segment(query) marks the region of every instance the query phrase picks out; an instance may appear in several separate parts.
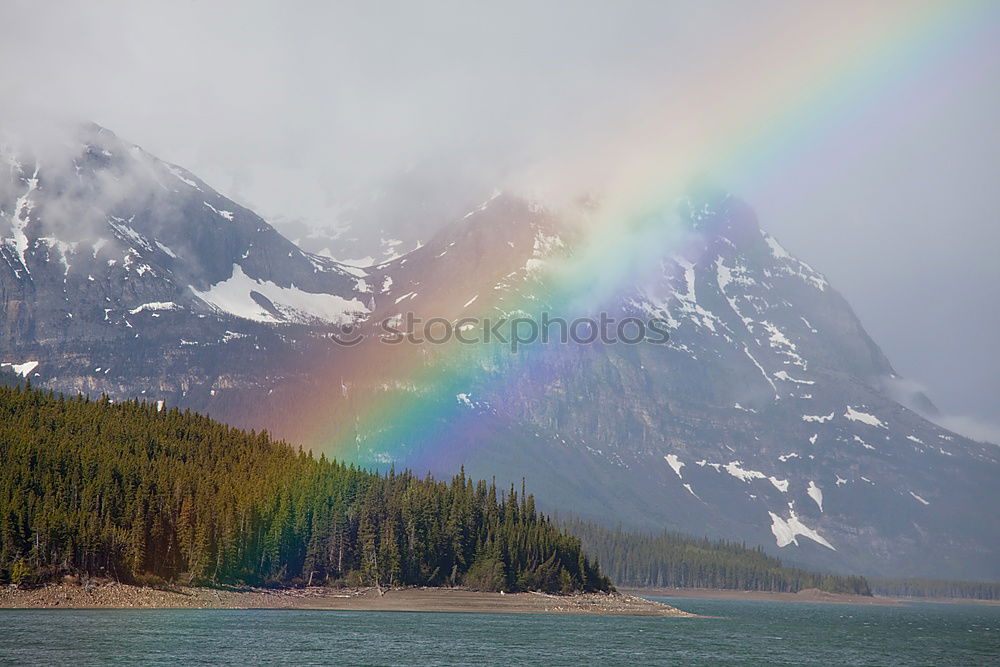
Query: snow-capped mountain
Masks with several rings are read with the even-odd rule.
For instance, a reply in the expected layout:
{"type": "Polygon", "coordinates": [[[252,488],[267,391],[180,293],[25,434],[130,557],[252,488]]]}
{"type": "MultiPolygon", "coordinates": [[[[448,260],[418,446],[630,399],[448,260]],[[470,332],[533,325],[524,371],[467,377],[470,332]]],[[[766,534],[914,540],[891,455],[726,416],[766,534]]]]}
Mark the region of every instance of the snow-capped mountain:
{"type": "MultiPolygon", "coordinates": [[[[453,321],[485,305],[497,315],[560,309],[563,301],[546,282],[544,267],[554,258],[579,253],[581,240],[572,221],[503,193],[476,205],[416,250],[359,269],[302,250],[253,213],[220,195],[189,172],[157,159],[96,126],[86,126],[62,150],[38,155],[9,143],[2,152],[5,175],[0,181],[0,362],[8,370],[58,390],[104,392],[116,400],[140,395],[203,411],[241,425],[271,428],[295,441],[321,447],[313,430],[287,417],[306,399],[329,395],[329,420],[350,432],[358,460],[371,464],[423,465],[416,432],[394,433],[391,425],[360,417],[373,399],[418,397],[426,403],[426,438],[450,438],[433,465],[446,475],[462,464],[475,475],[515,481],[525,474],[544,505],[607,521],[740,539],[765,546],[790,562],[863,573],[971,578],[1000,576],[1000,519],[996,516],[1000,470],[995,446],[975,443],[931,423],[889,397],[895,372],[847,304],[825,278],[762,231],[749,207],[729,195],[694,196],[682,203],[683,243],[644,248],[653,268],[615,290],[599,307],[617,317],[662,318],[671,333],[668,344],[570,345],[483,357],[477,347],[384,348],[373,337],[357,347],[334,346],[329,338],[347,324],[371,333],[381,321],[406,312],[453,321]],[[414,362],[436,373],[408,373],[414,362]]],[[[348,257],[350,249],[329,248],[330,256],[348,257]]]]}
{"type": "MultiPolygon", "coordinates": [[[[671,334],[668,345],[567,345],[493,356],[487,362],[450,351],[438,352],[448,369],[437,372],[458,378],[447,396],[436,383],[378,387],[380,392],[439,394],[440,405],[451,401],[460,417],[429,401],[427,413],[460,423],[446,454],[438,457],[441,469],[463,465],[475,474],[515,479],[526,471],[548,504],[601,520],[741,539],[768,546],[787,560],[824,568],[891,574],[996,577],[1000,521],[991,510],[1000,492],[1000,469],[995,445],[976,443],[940,427],[890,398],[886,388],[897,376],[849,306],[821,274],[786,251],[777,240],[760,229],[752,210],[734,197],[718,195],[684,201],[680,215],[687,227],[682,251],[665,254],[641,280],[616,293],[603,307],[617,317],[664,318],[671,334]]],[[[553,256],[575,252],[574,227],[511,196],[488,201],[419,250],[378,269],[387,273],[372,310],[379,319],[405,312],[454,320],[473,311],[481,299],[494,299],[490,312],[505,315],[560,311],[538,270],[553,256]]],[[[360,448],[370,445],[372,463],[391,454],[397,467],[420,459],[411,433],[387,434],[381,424],[375,432],[356,433],[360,448]]]]}
{"type": "Polygon", "coordinates": [[[84,125],[61,135],[57,144],[38,151],[7,135],[0,144],[0,295],[0,358],[17,368],[33,362],[32,376],[64,389],[103,392],[116,397],[142,393],[181,399],[190,391],[208,396],[220,374],[229,386],[258,387],[261,377],[286,371],[269,352],[288,345],[294,332],[277,332],[272,325],[306,325],[320,329],[355,320],[367,314],[366,289],[358,270],[300,250],[254,213],[223,197],[186,170],[161,161],[97,125],[84,125]]]}
{"type": "Polygon", "coordinates": [[[11,287],[26,290],[25,308],[43,308],[47,312],[20,313],[22,321],[32,321],[35,327],[59,329],[63,317],[119,323],[130,315],[164,310],[215,311],[263,322],[344,323],[367,313],[355,270],[300,250],[253,213],[217,193],[189,172],[159,160],[96,125],[82,126],[53,158],[51,149],[43,159],[18,150],[11,144],[3,147],[2,159],[7,178],[0,182],[0,224],[5,238],[0,250],[11,287]],[[32,302],[30,291],[52,292],[44,305],[32,302]],[[88,299],[73,298],[83,292],[88,299]]]}

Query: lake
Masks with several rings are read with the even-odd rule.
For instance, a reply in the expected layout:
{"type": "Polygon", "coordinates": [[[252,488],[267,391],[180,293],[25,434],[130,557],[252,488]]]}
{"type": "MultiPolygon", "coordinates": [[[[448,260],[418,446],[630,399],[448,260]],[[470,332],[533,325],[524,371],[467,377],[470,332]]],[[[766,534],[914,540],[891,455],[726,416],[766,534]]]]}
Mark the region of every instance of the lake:
{"type": "Polygon", "coordinates": [[[888,607],[671,598],[674,606],[713,618],[671,618],[383,612],[230,610],[0,610],[0,663],[84,665],[229,664],[476,665],[554,665],[717,664],[725,662],[744,664],[983,665],[1000,663],[1000,607],[919,603],[888,607]]]}

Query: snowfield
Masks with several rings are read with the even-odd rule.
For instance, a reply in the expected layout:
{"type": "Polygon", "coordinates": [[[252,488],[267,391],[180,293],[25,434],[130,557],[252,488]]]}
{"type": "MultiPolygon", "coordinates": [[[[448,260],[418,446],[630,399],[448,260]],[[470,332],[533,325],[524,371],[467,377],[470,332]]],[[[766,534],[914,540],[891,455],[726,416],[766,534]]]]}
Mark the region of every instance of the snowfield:
{"type": "Polygon", "coordinates": [[[772,521],[771,530],[775,538],[778,547],[784,547],[790,544],[798,545],[797,537],[801,536],[812,540],[836,552],[836,549],[816,531],[805,525],[798,517],[794,509],[794,503],[789,503],[789,518],[785,519],[773,512],[769,512],[772,521]]]}
{"type": "Polygon", "coordinates": [[[296,322],[301,323],[323,321],[335,324],[347,324],[369,311],[357,298],[347,299],[337,295],[310,293],[292,286],[286,288],[269,281],[258,281],[246,275],[239,264],[234,264],[232,277],[216,284],[203,292],[192,287],[192,292],[203,301],[220,311],[243,318],[268,323],[296,322]],[[260,305],[251,293],[260,294],[273,304],[280,317],[260,305]]]}
{"type": "Polygon", "coordinates": [[[848,406],[843,416],[849,420],[864,423],[874,427],[887,428],[886,424],[873,415],[857,410],[850,406],[848,406]]]}
{"type": "Polygon", "coordinates": [[[9,367],[18,375],[25,378],[38,367],[39,363],[38,361],[27,361],[22,363],[16,363],[10,362],[0,363],[0,367],[9,367]]]}

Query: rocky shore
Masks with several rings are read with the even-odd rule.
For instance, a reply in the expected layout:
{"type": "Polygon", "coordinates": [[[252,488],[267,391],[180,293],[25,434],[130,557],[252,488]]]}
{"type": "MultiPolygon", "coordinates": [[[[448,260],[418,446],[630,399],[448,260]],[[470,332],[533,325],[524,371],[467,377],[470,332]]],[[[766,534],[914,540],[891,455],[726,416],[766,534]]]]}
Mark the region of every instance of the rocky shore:
{"type": "Polygon", "coordinates": [[[594,593],[567,595],[551,595],[540,593],[489,593],[451,588],[410,588],[379,590],[373,588],[341,589],[314,587],[299,589],[227,589],[180,587],[165,589],[141,587],[112,582],[84,586],[68,583],[52,584],[32,589],[21,589],[10,586],[0,588],[0,608],[95,609],[288,609],[455,612],[490,613],[531,613],[685,617],[695,616],[669,605],[622,593],[594,593]]]}

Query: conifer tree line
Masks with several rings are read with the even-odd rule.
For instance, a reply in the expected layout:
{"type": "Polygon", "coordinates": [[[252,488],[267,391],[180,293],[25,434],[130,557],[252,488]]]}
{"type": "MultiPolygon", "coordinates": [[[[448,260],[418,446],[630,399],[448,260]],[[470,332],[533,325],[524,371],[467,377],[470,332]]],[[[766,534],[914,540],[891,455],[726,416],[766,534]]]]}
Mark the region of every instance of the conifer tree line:
{"type": "Polygon", "coordinates": [[[780,559],[767,555],[761,547],[749,548],[744,545],[726,541],[713,541],[667,532],[656,534],[623,531],[620,526],[615,529],[577,519],[558,519],[557,525],[581,539],[584,549],[600,561],[605,573],[617,586],[642,588],[651,587],[703,588],[783,592],[794,593],[807,588],[816,588],[827,592],[872,595],[869,585],[865,577],[822,574],[784,566],[780,559]]]}
{"type": "Polygon", "coordinates": [[[117,404],[82,397],[66,398],[28,388],[0,386],[0,582],[28,583],[65,573],[87,573],[140,583],[171,581],[195,584],[293,585],[346,583],[352,585],[463,585],[482,590],[594,591],[612,588],[597,564],[585,555],[578,539],[562,531],[536,509],[533,497],[513,488],[498,493],[495,485],[471,480],[462,471],[449,482],[417,477],[408,472],[380,475],[293,448],[262,433],[234,429],[197,414],[135,401],[117,404]]]}
{"type": "Polygon", "coordinates": [[[1000,600],[1000,583],[992,582],[978,582],[943,580],[936,580],[917,578],[908,578],[904,579],[874,579],[870,581],[873,592],[877,595],[891,597],[906,597],[940,599],[955,599],[1000,600]]]}

